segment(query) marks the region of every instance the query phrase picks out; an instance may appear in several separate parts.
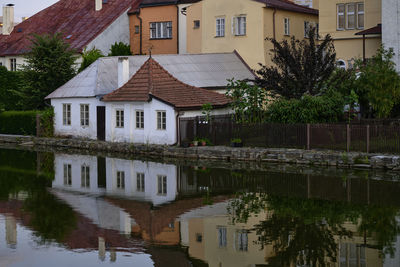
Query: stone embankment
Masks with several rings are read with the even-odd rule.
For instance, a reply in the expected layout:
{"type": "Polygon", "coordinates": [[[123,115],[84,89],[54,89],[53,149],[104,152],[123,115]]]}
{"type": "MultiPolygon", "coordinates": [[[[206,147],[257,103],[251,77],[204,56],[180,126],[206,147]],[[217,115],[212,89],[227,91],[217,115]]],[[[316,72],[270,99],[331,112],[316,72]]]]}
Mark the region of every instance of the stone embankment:
{"type": "Polygon", "coordinates": [[[41,147],[55,147],[67,149],[78,149],[102,152],[116,152],[131,155],[142,155],[158,157],[176,158],[199,159],[221,160],[228,161],[247,161],[294,164],[303,165],[328,166],[335,166],[343,168],[383,169],[387,169],[395,171],[400,171],[400,155],[379,154],[352,152],[348,153],[339,151],[268,148],[252,148],[248,147],[240,148],[235,148],[220,146],[193,147],[185,148],[174,146],[122,143],[103,142],[94,140],[50,138],[41,138],[26,136],[0,135],[0,144],[12,144],[20,146],[41,147]]]}

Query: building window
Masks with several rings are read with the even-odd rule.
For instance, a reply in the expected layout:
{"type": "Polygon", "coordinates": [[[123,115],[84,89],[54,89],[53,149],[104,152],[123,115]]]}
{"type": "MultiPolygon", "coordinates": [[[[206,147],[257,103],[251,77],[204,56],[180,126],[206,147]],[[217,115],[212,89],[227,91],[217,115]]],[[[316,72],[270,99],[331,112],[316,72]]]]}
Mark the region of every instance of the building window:
{"type": "Polygon", "coordinates": [[[338,4],[337,7],[337,30],[344,30],[345,22],[345,5],[343,4],[338,4]]]}
{"type": "Polygon", "coordinates": [[[219,37],[224,37],[225,35],[225,18],[217,18],[216,21],[216,36],[219,37]]]}
{"type": "Polygon", "coordinates": [[[290,35],[290,22],[289,18],[284,18],[284,35],[290,35]]]}
{"type": "Polygon", "coordinates": [[[346,29],[355,29],[356,25],[356,17],[355,13],[356,5],[353,3],[349,3],[351,4],[346,4],[346,29]]]}
{"type": "Polygon", "coordinates": [[[81,187],[84,188],[89,188],[90,186],[90,167],[85,165],[82,165],[81,168],[81,187]]]}
{"type": "Polygon", "coordinates": [[[63,125],[71,125],[71,104],[63,104],[63,125]]]}
{"type": "Polygon", "coordinates": [[[157,111],[157,129],[160,130],[166,130],[166,111],[157,111]]]}
{"type": "Polygon", "coordinates": [[[201,233],[197,233],[195,234],[196,240],[196,242],[201,243],[202,241],[203,236],[202,235],[201,233]]]}
{"type": "Polygon", "coordinates": [[[81,104],[80,107],[81,124],[81,126],[89,126],[89,105],[87,104],[81,104]]]}
{"type": "Polygon", "coordinates": [[[4,63],[0,62],[0,66],[3,66],[3,64],[4,63]]]}
{"type": "Polygon", "coordinates": [[[123,171],[117,171],[117,188],[120,189],[124,189],[125,187],[125,172],[123,171]]]}
{"type": "Polygon", "coordinates": [[[136,128],[139,129],[144,129],[144,111],[142,110],[136,110],[136,128]]]}
{"type": "Polygon", "coordinates": [[[63,174],[64,181],[64,185],[69,186],[73,185],[72,184],[71,168],[71,164],[64,164],[63,166],[64,174],[63,172],[64,176],[63,174]]]}
{"type": "Polygon", "coordinates": [[[11,58],[10,61],[10,69],[11,71],[15,71],[17,70],[16,59],[17,58],[11,58]]]}
{"type": "Polygon", "coordinates": [[[239,17],[234,17],[234,24],[233,22],[234,30],[234,35],[239,36],[247,35],[246,34],[246,16],[237,16],[239,17]]]}
{"type": "Polygon", "coordinates": [[[219,248],[225,248],[227,245],[227,228],[222,226],[217,228],[218,234],[218,240],[219,248]]]}
{"type": "Polygon", "coordinates": [[[305,38],[309,38],[309,34],[310,28],[311,27],[310,22],[306,21],[304,21],[304,36],[305,38]]]}
{"type": "Polygon", "coordinates": [[[166,195],[167,193],[167,176],[159,175],[157,176],[158,188],[158,195],[166,195]]]}
{"type": "Polygon", "coordinates": [[[171,39],[172,37],[172,22],[170,21],[168,22],[151,22],[150,25],[150,39],[171,39]]]}
{"type": "Polygon", "coordinates": [[[124,110],[116,110],[116,128],[124,128],[124,110]]]}
{"type": "Polygon", "coordinates": [[[359,29],[363,29],[364,27],[364,3],[357,3],[357,28],[359,29]]]}
{"type": "Polygon", "coordinates": [[[135,25],[135,34],[139,34],[140,32],[140,27],[137,25],[135,25]]]}
{"type": "Polygon", "coordinates": [[[196,29],[200,28],[200,20],[195,20],[193,21],[194,25],[193,28],[196,29]]]}
{"type": "Polygon", "coordinates": [[[246,230],[240,230],[236,231],[236,241],[235,239],[236,245],[236,250],[241,251],[248,251],[248,231],[246,230]]]}
{"type": "Polygon", "coordinates": [[[137,191],[140,192],[144,192],[145,190],[145,174],[143,173],[137,173],[137,191]]]}
{"type": "Polygon", "coordinates": [[[346,69],[346,62],[344,60],[340,59],[336,61],[336,66],[341,69],[346,69]]]}

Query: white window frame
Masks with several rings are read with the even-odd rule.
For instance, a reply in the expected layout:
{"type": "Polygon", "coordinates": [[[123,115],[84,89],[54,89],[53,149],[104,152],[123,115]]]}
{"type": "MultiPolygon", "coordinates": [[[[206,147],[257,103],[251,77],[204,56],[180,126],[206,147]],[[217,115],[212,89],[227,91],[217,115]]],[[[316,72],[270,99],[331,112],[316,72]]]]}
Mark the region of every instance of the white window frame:
{"type": "Polygon", "coordinates": [[[284,35],[285,35],[289,36],[290,34],[290,19],[288,18],[284,18],[284,35]]]}
{"type": "Polygon", "coordinates": [[[140,192],[145,192],[145,174],[143,173],[138,173],[136,174],[137,178],[137,191],[140,192]]]}
{"type": "Polygon", "coordinates": [[[116,187],[119,189],[125,189],[125,172],[123,171],[117,171],[116,174],[116,187]]]}
{"type": "Polygon", "coordinates": [[[144,110],[135,110],[135,117],[136,121],[135,126],[136,124],[136,129],[142,129],[140,130],[144,129],[144,110]]]}
{"type": "Polygon", "coordinates": [[[156,111],[157,113],[157,130],[166,130],[166,111],[164,110],[160,110],[156,111]]]}
{"type": "Polygon", "coordinates": [[[312,24],[308,21],[304,21],[304,38],[309,38],[309,32],[311,25],[312,24]]]}
{"type": "Polygon", "coordinates": [[[87,165],[81,165],[81,187],[84,188],[90,188],[90,167],[87,165]]]}
{"type": "Polygon", "coordinates": [[[243,229],[244,230],[236,230],[235,237],[235,246],[237,251],[246,252],[248,251],[248,231],[243,229]]]}
{"type": "Polygon", "coordinates": [[[82,127],[90,126],[89,125],[89,104],[80,104],[80,123],[82,127]]]}
{"type": "Polygon", "coordinates": [[[124,109],[116,109],[115,112],[115,128],[124,128],[124,109]]]}
{"type": "Polygon", "coordinates": [[[216,20],[216,37],[224,37],[225,35],[225,17],[217,17],[216,20]]]}
{"type": "Polygon", "coordinates": [[[172,21],[166,21],[164,22],[150,22],[150,39],[172,39],[172,21]]]}
{"type": "Polygon", "coordinates": [[[63,175],[64,185],[67,186],[72,186],[72,168],[71,164],[63,164],[63,175]]]}
{"type": "Polygon", "coordinates": [[[337,4],[337,30],[344,30],[346,25],[346,20],[345,11],[346,9],[345,4],[337,4]],[[340,22],[339,18],[340,16],[343,17],[343,27],[340,27],[339,24],[339,20],[340,22]],[[339,12],[339,7],[343,7],[343,12],[339,12]]]}
{"type": "Polygon", "coordinates": [[[357,6],[356,3],[347,3],[346,6],[345,10],[346,12],[346,19],[345,23],[346,27],[347,30],[351,30],[356,29],[357,25],[357,21],[356,10],[357,6]],[[354,16],[354,27],[349,27],[349,16],[354,16]],[[354,6],[354,11],[352,12],[348,12],[349,6],[354,6]]]}
{"type": "Polygon", "coordinates": [[[167,195],[167,176],[163,175],[157,175],[157,195],[163,195],[163,196],[167,195]]]}
{"type": "Polygon", "coordinates": [[[236,36],[245,36],[247,33],[247,20],[246,15],[241,15],[233,17],[233,21],[232,23],[233,29],[232,34],[236,36]]]}
{"type": "Polygon", "coordinates": [[[63,110],[63,114],[62,112],[63,120],[63,125],[66,126],[71,126],[71,104],[69,103],[64,103],[62,104],[63,110]]]}
{"type": "Polygon", "coordinates": [[[10,58],[10,71],[17,71],[17,67],[16,58],[10,58]]]}
{"type": "Polygon", "coordinates": [[[217,229],[218,240],[218,244],[219,248],[226,248],[227,246],[227,227],[225,226],[218,226],[217,229]]]}
{"type": "Polygon", "coordinates": [[[357,29],[364,29],[365,25],[364,22],[365,24],[365,6],[363,2],[360,2],[356,3],[356,25],[357,29]],[[359,18],[360,15],[363,15],[363,26],[360,27],[359,24],[360,19],[359,18]],[[359,6],[361,5],[363,6],[363,10],[361,11],[359,10],[359,6]]]}

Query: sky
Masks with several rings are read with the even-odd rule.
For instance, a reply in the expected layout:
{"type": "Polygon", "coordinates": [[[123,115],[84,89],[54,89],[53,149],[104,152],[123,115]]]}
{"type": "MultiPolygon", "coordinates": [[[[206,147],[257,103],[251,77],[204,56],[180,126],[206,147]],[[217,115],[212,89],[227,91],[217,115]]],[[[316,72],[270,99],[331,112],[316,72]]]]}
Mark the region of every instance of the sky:
{"type": "MultiPolygon", "coordinates": [[[[20,22],[22,17],[28,16],[26,17],[28,17],[33,15],[43,9],[57,2],[59,0],[0,0],[0,2],[1,8],[3,5],[10,4],[14,4],[15,21],[20,22]]],[[[0,16],[2,16],[2,9],[0,11],[0,16]]]]}

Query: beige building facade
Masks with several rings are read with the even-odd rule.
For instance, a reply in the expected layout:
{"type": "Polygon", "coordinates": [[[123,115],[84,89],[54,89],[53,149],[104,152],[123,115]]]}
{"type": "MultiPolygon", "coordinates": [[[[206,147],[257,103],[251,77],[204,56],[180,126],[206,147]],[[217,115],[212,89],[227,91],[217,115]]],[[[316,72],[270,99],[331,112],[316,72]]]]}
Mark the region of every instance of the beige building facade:
{"type": "Polygon", "coordinates": [[[314,9],[292,3],[281,1],[257,0],[204,0],[188,7],[187,12],[187,53],[200,53],[231,52],[235,50],[240,54],[249,66],[253,69],[259,69],[259,63],[266,65],[271,64],[269,52],[272,47],[272,43],[264,38],[275,38],[278,40],[283,40],[294,36],[298,39],[302,39],[306,36],[305,31],[311,25],[317,25],[318,21],[318,11],[314,9]],[[284,3],[284,5],[276,5],[276,3],[284,3]]]}

